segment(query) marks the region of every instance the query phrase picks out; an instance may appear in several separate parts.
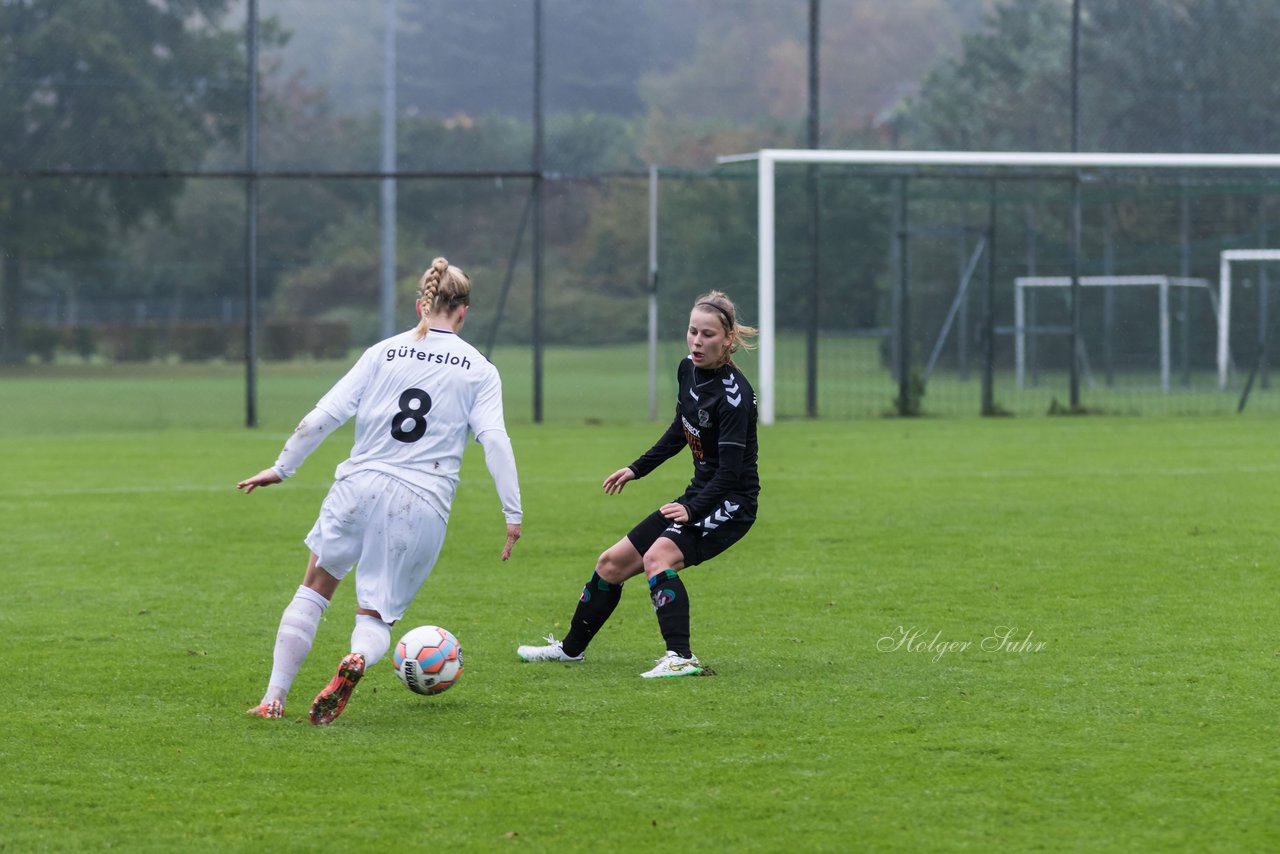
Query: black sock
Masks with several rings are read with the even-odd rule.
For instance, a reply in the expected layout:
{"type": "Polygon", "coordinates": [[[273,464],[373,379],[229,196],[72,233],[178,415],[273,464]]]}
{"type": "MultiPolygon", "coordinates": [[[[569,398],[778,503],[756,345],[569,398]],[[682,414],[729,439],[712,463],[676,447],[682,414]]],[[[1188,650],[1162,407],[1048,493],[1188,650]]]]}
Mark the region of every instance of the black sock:
{"type": "Polygon", "coordinates": [[[608,619],[618,604],[623,589],[622,585],[611,584],[594,572],[584,588],[572,618],[570,628],[562,643],[562,649],[568,655],[575,657],[582,654],[595,635],[608,619]]]}
{"type": "Polygon", "coordinates": [[[674,652],[684,658],[692,658],[690,639],[690,606],[687,592],[676,570],[668,569],[649,579],[651,595],[660,630],[665,641],[667,650],[674,652]]]}

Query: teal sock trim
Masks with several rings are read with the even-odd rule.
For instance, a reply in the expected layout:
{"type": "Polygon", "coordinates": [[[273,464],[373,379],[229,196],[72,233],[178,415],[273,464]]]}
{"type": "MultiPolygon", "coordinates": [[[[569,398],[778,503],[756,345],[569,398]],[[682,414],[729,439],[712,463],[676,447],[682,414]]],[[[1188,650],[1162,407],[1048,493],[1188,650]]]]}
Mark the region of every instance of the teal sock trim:
{"type": "Polygon", "coordinates": [[[678,578],[678,572],[673,569],[666,569],[659,573],[648,579],[648,584],[651,589],[657,585],[662,580],[678,578]]]}

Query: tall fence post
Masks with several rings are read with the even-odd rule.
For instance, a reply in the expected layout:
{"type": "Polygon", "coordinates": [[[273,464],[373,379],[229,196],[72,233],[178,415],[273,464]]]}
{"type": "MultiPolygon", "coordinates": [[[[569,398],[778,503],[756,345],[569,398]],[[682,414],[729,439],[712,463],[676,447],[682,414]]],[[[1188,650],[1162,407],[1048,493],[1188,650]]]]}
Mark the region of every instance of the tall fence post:
{"type": "Polygon", "coordinates": [[[907,189],[908,180],[904,175],[894,179],[895,188],[894,211],[895,251],[897,272],[895,325],[896,329],[895,366],[898,377],[898,414],[909,414],[911,407],[910,350],[909,264],[907,189]]]}
{"type": "Polygon", "coordinates": [[[987,231],[987,272],[984,293],[982,331],[983,365],[981,387],[981,414],[985,416],[995,415],[994,388],[995,334],[994,312],[996,268],[997,185],[993,179],[990,184],[987,231]]]}
{"type": "Polygon", "coordinates": [[[657,420],[658,415],[657,400],[658,298],[658,258],[657,254],[658,236],[658,186],[659,174],[657,165],[651,165],[649,169],[648,200],[649,205],[648,282],[648,330],[649,420],[657,420]]]}

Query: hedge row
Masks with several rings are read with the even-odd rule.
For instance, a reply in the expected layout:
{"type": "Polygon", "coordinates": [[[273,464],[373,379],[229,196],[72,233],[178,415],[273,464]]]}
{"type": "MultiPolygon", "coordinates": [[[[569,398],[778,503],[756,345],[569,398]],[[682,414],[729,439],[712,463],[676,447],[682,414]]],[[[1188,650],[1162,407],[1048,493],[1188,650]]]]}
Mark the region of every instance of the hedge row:
{"type": "MultiPolygon", "coordinates": [[[[63,325],[27,324],[22,332],[27,355],[49,362],[60,354],[85,358],[102,357],[112,361],[148,361],[176,357],[184,361],[199,361],[215,359],[242,360],[245,352],[245,333],[243,325],[206,322],[144,323],[124,325],[63,325]]],[[[348,324],[340,321],[265,321],[258,328],[258,355],[266,360],[287,360],[302,356],[317,358],[341,358],[347,355],[351,342],[348,324]]]]}

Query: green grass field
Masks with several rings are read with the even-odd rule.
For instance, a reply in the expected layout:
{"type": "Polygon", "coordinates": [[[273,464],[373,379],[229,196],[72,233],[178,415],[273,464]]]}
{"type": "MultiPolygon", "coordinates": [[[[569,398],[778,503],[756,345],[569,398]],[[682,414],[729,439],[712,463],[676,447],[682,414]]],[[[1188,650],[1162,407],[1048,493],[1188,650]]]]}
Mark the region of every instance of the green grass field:
{"type": "Polygon", "coordinates": [[[457,687],[434,699],[401,688],[387,659],[371,671],[340,720],[323,730],[305,723],[306,707],[346,649],[354,604],[349,586],[339,590],[281,722],[244,717],[265,686],[276,624],[305,567],[304,536],[351,435],[334,436],[289,483],[244,497],[232,485],[271,462],[291,427],[344,368],[333,364],[264,367],[260,430],[243,430],[242,378],[234,367],[38,370],[0,376],[0,535],[6,702],[0,737],[0,850],[293,851],[326,847],[400,851],[1264,851],[1280,847],[1275,711],[1280,651],[1275,567],[1280,500],[1273,417],[942,418],[781,423],[761,431],[762,508],[756,529],[728,554],[685,575],[693,603],[694,648],[718,675],[654,684],[637,676],[663,651],[647,596],[632,589],[581,665],[524,665],[513,647],[563,629],[596,556],[643,514],[681,489],[690,472],[683,457],[613,498],[600,493],[601,478],[645,449],[661,428],[645,421],[644,369],[587,352],[554,352],[547,423],[531,424],[518,359],[503,365],[526,509],[525,534],[509,564],[498,561],[504,526],[480,453],[469,453],[443,558],[401,627],[438,622],[460,636],[467,666],[457,687]]]}

